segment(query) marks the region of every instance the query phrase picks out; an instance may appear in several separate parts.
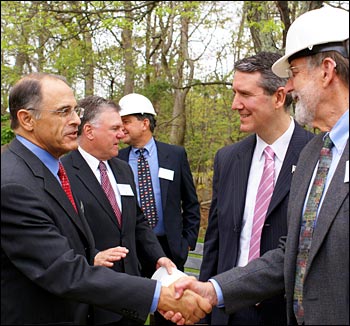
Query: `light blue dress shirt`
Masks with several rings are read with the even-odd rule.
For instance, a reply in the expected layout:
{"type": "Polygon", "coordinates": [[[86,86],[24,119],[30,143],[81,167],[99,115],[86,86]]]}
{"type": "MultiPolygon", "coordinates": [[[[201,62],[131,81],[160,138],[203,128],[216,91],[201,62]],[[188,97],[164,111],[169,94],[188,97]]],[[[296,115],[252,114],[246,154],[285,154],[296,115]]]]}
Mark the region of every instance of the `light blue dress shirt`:
{"type": "MultiPolygon", "coordinates": [[[[148,143],[143,147],[146,149],[144,153],[145,158],[148,162],[150,169],[151,176],[156,205],[157,210],[158,220],[157,224],[153,230],[157,236],[161,236],[165,235],[165,230],[164,225],[161,194],[159,175],[159,166],[157,150],[156,144],[153,136],[148,143]]],[[[137,162],[139,155],[138,148],[132,148],[129,154],[129,164],[131,167],[134,174],[135,184],[136,184],[138,201],[140,206],[139,186],[138,181],[138,175],[137,162]]]]}
{"type": "Polygon", "coordinates": [[[60,183],[61,183],[57,173],[58,173],[59,167],[58,162],[59,164],[59,160],[58,160],[45,150],[39,147],[26,139],[19,135],[16,135],[17,140],[20,142],[34,154],[40,159],[43,163],[52,173],[60,183]]]}

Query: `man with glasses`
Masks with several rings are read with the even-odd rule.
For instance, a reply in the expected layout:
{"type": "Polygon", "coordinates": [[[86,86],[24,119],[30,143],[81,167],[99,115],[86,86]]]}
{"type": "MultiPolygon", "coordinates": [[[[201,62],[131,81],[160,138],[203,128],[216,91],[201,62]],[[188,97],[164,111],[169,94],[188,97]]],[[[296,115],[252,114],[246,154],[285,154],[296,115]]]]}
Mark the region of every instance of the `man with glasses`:
{"type": "Polygon", "coordinates": [[[165,287],[153,280],[116,272],[102,265],[104,260],[100,253],[96,250],[92,233],[83,213],[84,205],[72,193],[66,173],[60,161],[61,156],[77,148],[78,127],[81,123],[73,91],[62,77],[45,73],[34,73],[20,79],[10,91],[9,100],[11,119],[11,126],[17,136],[1,156],[1,325],[56,324],[75,325],[94,324],[91,305],[112,311],[140,323],[145,321],[149,313],[159,309],[163,311],[182,311],[186,324],[192,324],[212,309],[207,301],[194,293],[188,292],[183,300],[174,300],[174,287],[165,287]]]}
{"type": "Polygon", "coordinates": [[[274,63],[272,71],[280,77],[290,77],[285,87],[293,96],[296,102],[296,118],[299,122],[322,130],[305,147],[300,155],[291,186],[287,213],[288,232],[286,241],[281,241],[280,247],[266,253],[260,258],[253,260],[244,267],[234,268],[212,278],[209,282],[203,283],[184,280],[176,286],[179,292],[184,288],[190,288],[210,299],[212,304],[222,306],[226,313],[233,313],[240,309],[285,291],[287,304],[287,325],[301,324],[310,325],[349,325],[349,50],[348,46],[349,32],[349,12],[338,8],[325,7],[307,12],[296,19],[288,30],[285,55],[274,63]]]}
{"type": "MultiPolygon", "coordinates": [[[[244,266],[251,260],[278,246],[279,238],[287,234],[287,222],[286,218],[290,184],[300,152],[313,135],[295,122],[289,111],[293,96],[284,92],[287,79],[276,76],[271,69],[272,64],[282,56],[271,52],[261,52],[253,56],[244,58],[236,62],[232,87],[234,94],[232,110],[240,116],[240,131],[250,133],[243,141],[221,148],[215,156],[213,186],[213,196],[205,239],[203,259],[199,280],[206,281],[212,276],[226,271],[236,266],[244,266]],[[266,176],[265,163],[267,149],[272,154],[270,187],[266,176]],[[259,189],[264,189],[262,195],[270,193],[263,201],[259,199],[259,189]]],[[[284,292],[269,299],[230,315],[224,313],[222,309],[214,308],[209,318],[212,325],[235,325],[256,324],[281,325],[286,324],[286,314],[284,292]]]]}

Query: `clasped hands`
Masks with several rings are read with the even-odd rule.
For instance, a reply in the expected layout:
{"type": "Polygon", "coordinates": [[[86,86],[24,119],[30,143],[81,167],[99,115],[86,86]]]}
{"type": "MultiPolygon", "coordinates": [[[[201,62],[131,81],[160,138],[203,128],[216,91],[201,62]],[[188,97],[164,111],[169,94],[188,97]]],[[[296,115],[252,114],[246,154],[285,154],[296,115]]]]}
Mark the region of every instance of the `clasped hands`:
{"type": "Polygon", "coordinates": [[[182,277],[168,287],[162,286],[161,294],[158,305],[158,311],[167,319],[179,325],[193,325],[201,319],[205,317],[205,315],[211,312],[213,306],[217,304],[217,300],[216,293],[213,286],[210,282],[199,282],[193,277],[182,277]]]}
{"type": "MultiPolygon", "coordinates": [[[[179,325],[193,325],[201,319],[205,317],[205,315],[211,312],[213,306],[217,304],[217,300],[216,293],[213,286],[210,282],[198,282],[195,277],[182,277],[167,287],[166,286],[162,286],[157,309],[165,318],[179,325]]],[[[94,265],[112,267],[115,261],[125,258],[129,252],[127,248],[119,246],[102,251],[101,251],[95,256],[94,265]]],[[[160,266],[164,266],[170,275],[172,267],[176,267],[172,261],[166,257],[161,257],[157,262],[157,270],[160,266]]]]}

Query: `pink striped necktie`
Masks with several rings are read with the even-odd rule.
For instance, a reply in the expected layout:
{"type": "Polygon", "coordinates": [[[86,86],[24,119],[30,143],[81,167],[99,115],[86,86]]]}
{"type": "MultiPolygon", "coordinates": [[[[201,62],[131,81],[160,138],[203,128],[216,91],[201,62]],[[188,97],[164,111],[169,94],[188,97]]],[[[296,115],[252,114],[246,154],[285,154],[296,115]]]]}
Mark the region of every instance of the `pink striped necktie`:
{"type": "Polygon", "coordinates": [[[249,253],[248,262],[260,256],[260,244],[262,229],[264,224],[267,211],[270,203],[274,188],[274,176],[275,172],[274,161],[274,153],[271,147],[267,146],[264,151],[265,160],[263,173],[260,182],[257,193],[253,220],[253,224],[251,236],[249,253]]]}
{"type": "Polygon", "coordinates": [[[100,161],[99,166],[99,168],[101,176],[101,185],[112,207],[117,219],[119,226],[121,226],[122,220],[122,215],[116,199],[115,193],[110,182],[107,172],[107,168],[104,162],[100,161]]]}

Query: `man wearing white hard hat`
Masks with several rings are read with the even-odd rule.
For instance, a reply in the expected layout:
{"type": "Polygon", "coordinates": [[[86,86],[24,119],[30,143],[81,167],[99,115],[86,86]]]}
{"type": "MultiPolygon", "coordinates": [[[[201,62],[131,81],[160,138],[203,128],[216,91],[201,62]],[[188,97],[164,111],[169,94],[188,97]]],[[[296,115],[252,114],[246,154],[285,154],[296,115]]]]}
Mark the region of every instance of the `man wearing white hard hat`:
{"type": "MultiPolygon", "coordinates": [[[[200,223],[200,208],[186,152],[184,147],[167,144],[154,139],[153,134],[156,123],[155,117],[156,113],[150,100],[141,94],[131,93],[120,99],[119,104],[121,108],[120,114],[123,122],[125,135],[122,141],[130,146],[119,151],[118,157],[128,162],[133,170],[140,206],[144,207],[140,198],[139,180],[138,176],[139,172],[138,163],[140,156],[140,149],[143,149],[143,155],[149,166],[156,207],[157,222],[150,223],[165,253],[176,265],[179,270],[184,271],[184,265],[188,256],[188,251],[195,249],[200,223]]],[[[151,265],[140,257],[143,275],[150,278],[155,271],[155,266],[151,265]]],[[[168,322],[155,313],[155,318],[157,325],[168,322]]],[[[149,214],[146,206],[144,213],[147,219],[149,214]]]]}
{"type": "Polygon", "coordinates": [[[277,294],[285,292],[287,304],[287,319],[289,325],[299,324],[312,325],[349,325],[349,130],[349,13],[343,10],[328,7],[307,12],[296,19],[288,31],[285,55],[273,64],[272,71],[280,77],[290,76],[285,88],[293,95],[296,102],[296,120],[302,124],[318,128],[321,132],[310,141],[301,152],[290,190],[287,218],[288,222],[288,235],[279,248],[270,251],[241,268],[235,268],[214,277],[208,282],[200,282],[189,279],[181,280],[175,285],[180,295],[184,288],[190,288],[209,299],[212,304],[223,308],[229,314],[277,294]]]}

